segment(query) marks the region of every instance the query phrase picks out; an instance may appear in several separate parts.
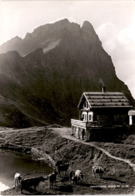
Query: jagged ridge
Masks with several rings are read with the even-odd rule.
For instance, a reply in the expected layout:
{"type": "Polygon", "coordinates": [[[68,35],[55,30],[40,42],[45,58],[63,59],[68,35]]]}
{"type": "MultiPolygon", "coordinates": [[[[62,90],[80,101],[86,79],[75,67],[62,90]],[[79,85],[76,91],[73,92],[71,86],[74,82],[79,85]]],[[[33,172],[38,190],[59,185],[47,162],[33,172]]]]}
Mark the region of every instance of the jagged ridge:
{"type": "MultiPolygon", "coordinates": [[[[85,21],[81,28],[77,23],[72,23],[65,19],[66,20],[59,21],[53,24],[48,24],[37,28],[30,34],[26,34],[26,37],[22,40],[16,38],[17,42],[12,49],[17,51],[8,52],[0,55],[0,94],[5,97],[25,116],[27,116],[27,122],[38,122],[42,124],[45,123],[54,123],[69,124],[71,118],[78,116],[77,106],[80,96],[83,91],[101,91],[99,81],[102,79],[107,87],[107,91],[122,91],[133,101],[131,94],[126,85],[117,78],[113,64],[110,56],[106,53],[102,47],[102,44],[92,26],[88,21],[85,21]]],[[[0,51],[10,50],[10,41],[9,41],[0,47],[0,51]]],[[[4,109],[2,111],[3,114],[4,109]]]]}

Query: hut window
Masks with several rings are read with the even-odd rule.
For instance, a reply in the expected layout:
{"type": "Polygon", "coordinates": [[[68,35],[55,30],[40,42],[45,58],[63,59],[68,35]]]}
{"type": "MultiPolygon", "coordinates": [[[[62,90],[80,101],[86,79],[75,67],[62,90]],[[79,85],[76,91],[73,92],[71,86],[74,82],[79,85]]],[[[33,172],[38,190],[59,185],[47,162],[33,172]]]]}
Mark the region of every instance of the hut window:
{"type": "Polygon", "coordinates": [[[84,121],[87,121],[87,114],[84,114],[84,121]]]}
{"type": "Polygon", "coordinates": [[[89,102],[85,101],[83,106],[85,107],[83,108],[88,108],[88,103],[89,102]]]}
{"type": "Polygon", "coordinates": [[[83,116],[83,121],[87,121],[87,112],[83,112],[82,114],[83,116]]]}
{"type": "Polygon", "coordinates": [[[89,112],[88,115],[88,120],[89,122],[93,122],[93,112],[89,112]]]}

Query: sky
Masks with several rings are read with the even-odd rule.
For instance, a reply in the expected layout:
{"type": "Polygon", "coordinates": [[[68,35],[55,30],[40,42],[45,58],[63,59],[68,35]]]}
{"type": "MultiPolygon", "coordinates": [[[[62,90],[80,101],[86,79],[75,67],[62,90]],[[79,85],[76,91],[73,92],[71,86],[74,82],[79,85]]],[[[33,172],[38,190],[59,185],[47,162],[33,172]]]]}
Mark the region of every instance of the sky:
{"type": "Polygon", "coordinates": [[[35,28],[39,26],[47,23],[51,23],[64,18],[68,18],[72,22],[76,22],[82,25],[83,21],[87,20],[91,22],[102,43],[103,47],[111,57],[116,71],[117,76],[127,84],[132,94],[135,99],[135,0],[88,0],[71,0],[73,1],[63,0],[58,1],[56,0],[49,0],[51,1],[43,0],[0,0],[0,44],[5,42],[16,36],[23,38],[27,32],[32,32],[35,28]]]}

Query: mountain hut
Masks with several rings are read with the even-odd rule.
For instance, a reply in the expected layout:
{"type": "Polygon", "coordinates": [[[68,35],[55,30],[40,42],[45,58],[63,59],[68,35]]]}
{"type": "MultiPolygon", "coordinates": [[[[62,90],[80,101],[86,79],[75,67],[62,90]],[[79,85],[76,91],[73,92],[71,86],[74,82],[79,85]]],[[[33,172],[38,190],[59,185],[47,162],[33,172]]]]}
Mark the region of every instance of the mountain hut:
{"type": "Polygon", "coordinates": [[[88,140],[86,141],[99,137],[97,138],[101,139],[107,135],[109,137],[112,135],[110,134],[115,135],[116,131],[118,134],[118,130],[123,130],[123,126],[128,124],[129,120],[128,119],[128,112],[132,107],[129,102],[129,101],[124,94],[125,93],[119,92],[84,92],[81,97],[78,105],[79,113],[79,120],[71,119],[72,132],[72,136],[73,135],[78,138],[84,140],[88,140]]]}

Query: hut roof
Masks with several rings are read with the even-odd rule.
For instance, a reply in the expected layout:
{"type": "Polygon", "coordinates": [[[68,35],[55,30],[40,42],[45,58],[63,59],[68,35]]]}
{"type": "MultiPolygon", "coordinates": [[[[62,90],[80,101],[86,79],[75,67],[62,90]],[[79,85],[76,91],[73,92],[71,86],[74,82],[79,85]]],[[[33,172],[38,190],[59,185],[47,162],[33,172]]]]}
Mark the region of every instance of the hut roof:
{"type": "Polygon", "coordinates": [[[90,108],[130,108],[132,107],[129,102],[129,101],[124,94],[125,93],[119,92],[84,92],[81,97],[80,100],[79,105],[78,103],[78,108],[80,109],[82,105],[84,100],[87,100],[88,104],[90,108]]]}

